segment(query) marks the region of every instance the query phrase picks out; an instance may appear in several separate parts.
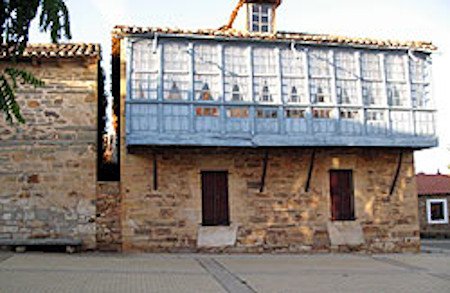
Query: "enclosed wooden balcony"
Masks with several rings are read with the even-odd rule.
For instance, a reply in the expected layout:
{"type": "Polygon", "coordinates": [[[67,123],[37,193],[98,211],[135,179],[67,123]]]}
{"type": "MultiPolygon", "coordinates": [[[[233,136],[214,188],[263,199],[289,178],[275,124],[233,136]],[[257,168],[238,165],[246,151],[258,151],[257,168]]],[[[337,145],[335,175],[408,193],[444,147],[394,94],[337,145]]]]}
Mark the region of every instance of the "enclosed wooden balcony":
{"type": "Polygon", "coordinates": [[[126,141],[128,146],[166,145],[219,146],[256,147],[263,146],[361,146],[426,148],[436,146],[437,140],[435,133],[435,112],[431,102],[429,72],[430,63],[428,54],[412,56],[409,52],[317,47],[307,47],[294,44],[279,44],[275,43],[257,44],[242,41],[225,43],[208,40],[163,39],[157,40],[132,38],[128,40],[126,119],[126,141]]]}

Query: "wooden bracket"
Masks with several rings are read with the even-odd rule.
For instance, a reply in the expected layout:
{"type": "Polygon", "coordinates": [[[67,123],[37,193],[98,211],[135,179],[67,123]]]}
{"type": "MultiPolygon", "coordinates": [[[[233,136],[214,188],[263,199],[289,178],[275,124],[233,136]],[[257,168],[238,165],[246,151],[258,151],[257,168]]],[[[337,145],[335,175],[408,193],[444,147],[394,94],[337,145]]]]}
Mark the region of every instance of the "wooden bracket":
{"type": "Polygon", "coordinates": [[[154,191],[158,190],[158,177],[157,160],[157,155],[155,151],[153,154],[153,189],[154,191]]]}
{"type": "Polygon", "coordinates": [[[393,181],[391,185],[389,195],[392,196],[395,190],[400,172],[402,164],[403,152],[404,151],[400,151],[399,156],[397,167],[393,181]]]}
{"type": "Polygon", "coordinates": [[[312,153],[311,154],[310,162],[307,179],[305,186],[305,192],[309,192],[310,188],[311,181],[315,158],[316,149],[313,149],[312,153]]]}
{"type": "Polygon", "coordinates": [[[265,153],[263,161],[263,170],[262,175],[260,188],[260,192],[263,192],[264,190],[265,184],[265,180],[267,171],[267,167],[269,155],[268,150],[266,150],[265,153]]]}

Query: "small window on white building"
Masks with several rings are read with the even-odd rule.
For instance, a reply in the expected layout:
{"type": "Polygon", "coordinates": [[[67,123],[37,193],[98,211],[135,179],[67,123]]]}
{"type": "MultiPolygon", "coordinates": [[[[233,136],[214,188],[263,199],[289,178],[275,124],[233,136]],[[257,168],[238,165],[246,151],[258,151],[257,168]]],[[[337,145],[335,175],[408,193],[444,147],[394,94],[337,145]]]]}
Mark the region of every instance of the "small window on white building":
{"type": "Polygon", "coordinates": [[[272,15],[271,17],[272,11],[272,5],[266,4],[252,4],[249,9],[249,13],[251,17],[248,18],[249,22],[248,26],[250,31],[255,32],[260,32],[265,33],[272,32],[271,21],[272,15]]]}
{"type": "Polygon", "coordinates": [[[449,223],[447,200],[445,199],[427,199],[426,206],[428,223],[431,224],[445,224],[449,223]]]}

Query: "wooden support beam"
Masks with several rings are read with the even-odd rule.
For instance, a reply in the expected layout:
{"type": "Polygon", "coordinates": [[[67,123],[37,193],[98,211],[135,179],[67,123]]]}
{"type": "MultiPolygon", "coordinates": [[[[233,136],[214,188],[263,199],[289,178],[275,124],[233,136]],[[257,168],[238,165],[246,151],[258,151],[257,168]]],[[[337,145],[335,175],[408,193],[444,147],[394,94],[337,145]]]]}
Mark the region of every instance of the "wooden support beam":
{"type": "Polygon", "coordinates": [[[312,174],[314,166],[315,157],[316,149],[313,149],[312,153],[311,154],[310,162],[307,179],[305,186],[305,192],[309,192],[310,188],[312,174]]]}
{"type": "Polygon", "coordinates": [[[265,180],[267,172],[267,167],[269,155],[268,150],[266,150],[265,153],[263,161],[263,170],[262,175],[260,188],[260,192],[263,192],[264,190],[265,184],[265,180]]]}
{"type": "Polygon", "coordinates": [[[400,172],[402,164],[403,152],[404,151],[400,151],[399,156],[397,167],[393,181],[391,185],[389,195],[392,196],[395,190],[400,172]]]}
{"type": "Polygon", "coordinates": [[[158,177],[157,160],[157,155],[154,151],[153,156],[153,189],[154,191],[158,190],[158,177]]]}

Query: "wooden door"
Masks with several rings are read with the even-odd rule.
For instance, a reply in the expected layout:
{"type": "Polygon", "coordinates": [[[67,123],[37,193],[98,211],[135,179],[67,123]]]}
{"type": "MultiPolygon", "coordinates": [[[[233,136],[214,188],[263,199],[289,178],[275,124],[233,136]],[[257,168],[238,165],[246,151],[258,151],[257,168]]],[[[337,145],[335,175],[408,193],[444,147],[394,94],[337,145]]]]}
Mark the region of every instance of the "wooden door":
{"type": "Polygon", "coordinates": [[[220,171],[205,171],[201,173],[202,177],[202,226],[224,226],[229,225],[229,216],[228,193],[228,172],[220,171]]]}
{"type": "Polygon", "coordinates": [[[330,170],[330,184],[331,204],[332,220],[354,220],[354,204],[353,181],[352,170],[330,170]]]}

